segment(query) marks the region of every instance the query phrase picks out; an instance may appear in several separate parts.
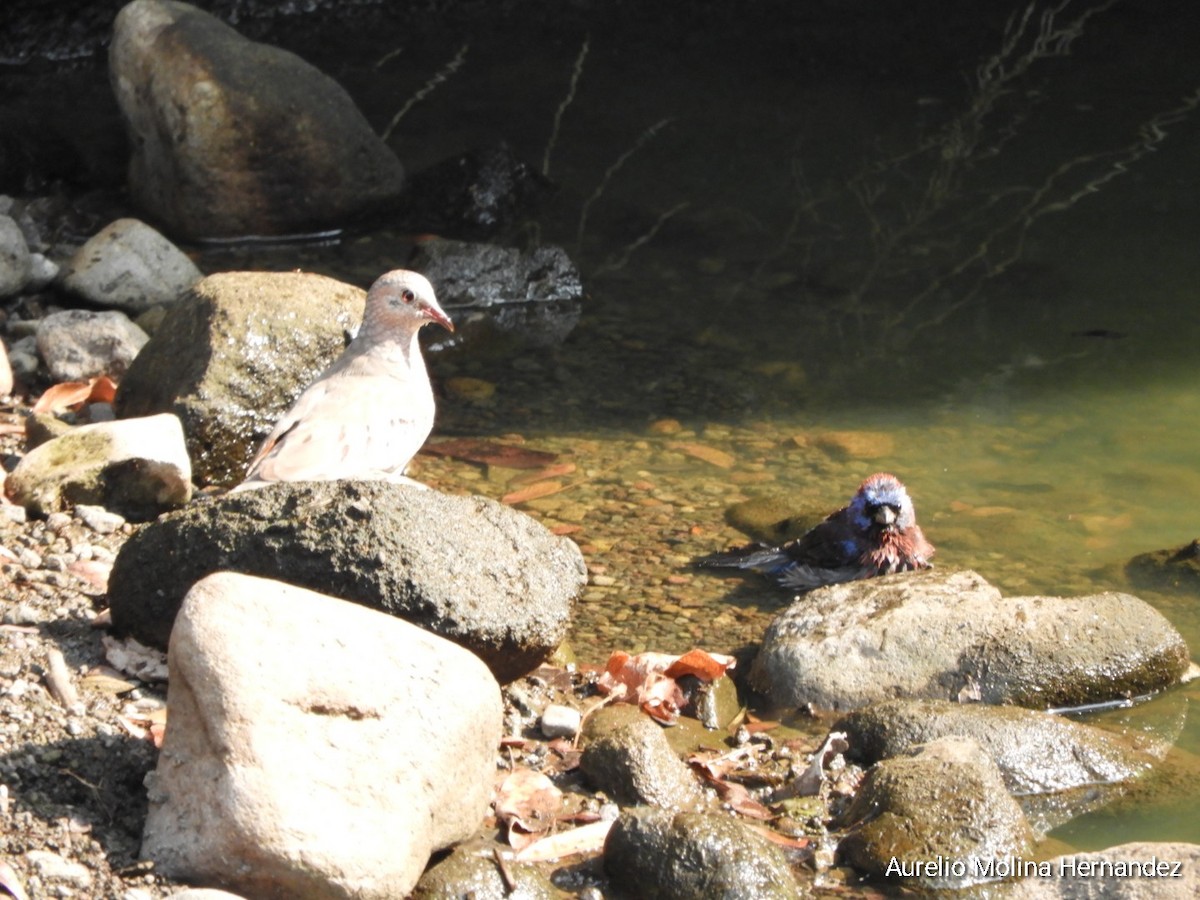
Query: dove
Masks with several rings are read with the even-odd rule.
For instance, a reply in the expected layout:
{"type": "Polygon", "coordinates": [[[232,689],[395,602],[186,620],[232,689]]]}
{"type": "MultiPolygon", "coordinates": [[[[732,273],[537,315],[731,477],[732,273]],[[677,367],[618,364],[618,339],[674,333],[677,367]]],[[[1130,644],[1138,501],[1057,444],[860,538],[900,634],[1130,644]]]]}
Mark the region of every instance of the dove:
{"type": "Polygon", "coordinates": [[[777,546],[752,544],[698,558],[692,562],[699,567],[748,569],[766,575],[783,588],[798,592],[805,592],[821,586],[906,571],[930,568],[935,549],[926,539],[917,522],[913,503],[904,485],[893,475],[878,472],[864,480],[848,505],[830,515],[799,538],[777,546]]]}
{"type": "Polygon", "coordinates": [[[253,456],[243,482],[234,490],[244,490],[272,482],[351,479],[386,480],[417,484],[402,474],[431,431],[435,413],[435,401],[418,340],[419,329],[432,322],[454,332],[454,324],[438,304],[430,282],[418,273],[395,269],[379,277],[368,290],[361,329],[339,358],[302,392],[253,456]]]}

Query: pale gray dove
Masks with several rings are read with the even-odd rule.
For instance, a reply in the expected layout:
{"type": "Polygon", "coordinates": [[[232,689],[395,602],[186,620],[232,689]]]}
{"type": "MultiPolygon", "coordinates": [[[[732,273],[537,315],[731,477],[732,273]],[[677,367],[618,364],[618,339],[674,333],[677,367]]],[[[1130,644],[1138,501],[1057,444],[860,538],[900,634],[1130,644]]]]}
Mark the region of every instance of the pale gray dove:
{"type": "Polygon", "coordinates": [[[433,321],[453,332],[454,325],[438,304],[431,284],[420,273],[396,269],[379,277],[368,291],[362,325],[353,341],[324,373],[308,386],[274,428],[251,461],[245,479],[235,490],[254,488],[270,482],[352,479],[387,480],[416,484],[402,474],[431,431],[436,405],[417,337],[422,326],[433,321]]]}

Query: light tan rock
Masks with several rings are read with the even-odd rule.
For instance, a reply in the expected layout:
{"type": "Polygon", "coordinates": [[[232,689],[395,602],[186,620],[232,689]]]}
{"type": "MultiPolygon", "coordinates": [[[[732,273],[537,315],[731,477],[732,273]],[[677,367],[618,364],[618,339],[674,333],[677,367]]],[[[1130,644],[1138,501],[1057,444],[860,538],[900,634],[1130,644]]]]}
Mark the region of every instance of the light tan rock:
{"type": "Polygon", "coordinates": [[[499,688],[482,662],[462,648],[397,619],[303,589],[225,571],[199,581],[186,598],[170,642],[169,722],[159,763],[149,787],[150,806],[141,850],[166,875],[199,884],[222,887],[252,897],[389,899],[408,895],[433,853],[477,830],[488,807],[503,716],[499,688]]]}
{"type": "Polygon", "coordinates": [[[7,479],[6,492],[12,501],[41,516],[79,504],[102,506],[137,521],[154,517],[161,511],[184,505],[191,498],[191,467],[180,422],[174,415],[162,415],[81,425],[32,449],[20,461],[7,479]]]}

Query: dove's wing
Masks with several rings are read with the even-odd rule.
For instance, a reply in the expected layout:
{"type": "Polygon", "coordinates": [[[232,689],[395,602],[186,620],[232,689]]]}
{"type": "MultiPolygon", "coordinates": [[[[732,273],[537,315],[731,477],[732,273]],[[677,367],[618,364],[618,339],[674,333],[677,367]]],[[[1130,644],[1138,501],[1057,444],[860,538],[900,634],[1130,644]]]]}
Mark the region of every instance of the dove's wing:
{"type": "Polygon", "coordinates": [[[381,375],[324,378],[311,385],[276,426],[248,468],[247,480],[276,481],[322,480],[400,474],[425,441],[433,427],[434,409],[432,394],[414,396],[409,382],[381,375]]]}

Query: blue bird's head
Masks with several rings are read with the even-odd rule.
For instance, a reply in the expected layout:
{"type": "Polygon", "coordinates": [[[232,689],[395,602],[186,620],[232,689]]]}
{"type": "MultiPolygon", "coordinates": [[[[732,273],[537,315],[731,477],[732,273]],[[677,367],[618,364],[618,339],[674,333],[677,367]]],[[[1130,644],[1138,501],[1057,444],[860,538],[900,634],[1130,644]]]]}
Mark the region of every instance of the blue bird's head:
{"type": "Polygon", "coordinates": [[[864,479],[849,506],[857,526],[865,531],[874,528],[889,532],[903,533],[916,524],[915,509],[906,489],[895,476],[885,473],[878,473],[864,479]]]}

